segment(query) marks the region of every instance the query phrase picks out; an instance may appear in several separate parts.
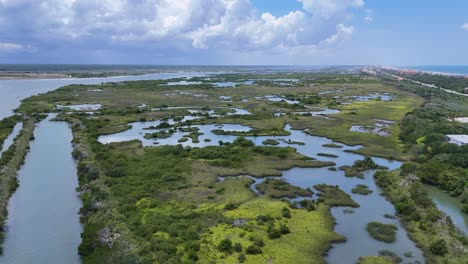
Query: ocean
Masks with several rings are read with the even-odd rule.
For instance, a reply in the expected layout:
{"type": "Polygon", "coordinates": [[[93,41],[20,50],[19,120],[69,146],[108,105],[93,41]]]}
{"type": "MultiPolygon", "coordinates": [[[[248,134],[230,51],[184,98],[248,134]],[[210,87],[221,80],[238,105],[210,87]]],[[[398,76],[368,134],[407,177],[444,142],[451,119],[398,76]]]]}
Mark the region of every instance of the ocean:
{"type": "Polygon", "coordinates": [[[421,71],[439,73],[457,74],[464,75],[468,75],[468,65],[464,65],[466,66],[402,66],[397,68],[411,69],[421,71]]]}

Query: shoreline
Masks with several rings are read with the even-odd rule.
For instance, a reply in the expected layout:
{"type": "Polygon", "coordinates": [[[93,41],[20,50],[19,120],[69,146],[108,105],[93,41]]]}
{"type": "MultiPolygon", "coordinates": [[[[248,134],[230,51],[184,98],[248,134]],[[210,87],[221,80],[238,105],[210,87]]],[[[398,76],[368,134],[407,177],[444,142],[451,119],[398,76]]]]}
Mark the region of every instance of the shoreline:
{"type": "Polygon", "coordinates": [[[437,75],[449,77],[463,77],[468,79],[468,73],[460,73],[440,72],[436,71],[420,70],[414,69],[402,67],[396,66],[379,66],[379,68],[383,68],[384,69],[400,71],[409,74],[424,74],[437,75]]]}

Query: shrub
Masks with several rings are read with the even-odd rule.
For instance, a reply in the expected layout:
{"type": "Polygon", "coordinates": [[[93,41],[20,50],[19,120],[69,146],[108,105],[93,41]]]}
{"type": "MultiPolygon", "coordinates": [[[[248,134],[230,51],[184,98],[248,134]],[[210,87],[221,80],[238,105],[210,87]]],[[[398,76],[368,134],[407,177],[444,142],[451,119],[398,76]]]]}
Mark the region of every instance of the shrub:
{"type": "Polygon", "coordinates": [[[226,210],[233,210],[237,208],[239,206],[231,202],[230,202],[226,204],[224,208],[226,210]]]}
{"type": "Polygon", "coordinates": [[[388,243],[393,243],[396,239],[396,234],[397,226],[396,226],[392,224],[385,224],[377,222],[371,222],[367,225],[366,229],[368,232],[374,239],[388,243]]]}
{"type": "Polygon", "coordinates": [[[255,255],[263,253],[262,252],[262,251],[260,247],[256,245],[251,245],[246,248],[246,253],[251,255],[255,255]]]}
{"type": "Polygon", "coordinates": [[[240,253],[238,257],[239,264],[240,263],[244,263],[246,261],[246,257],[245,254],[241,253],[240,253]]]}
{"type": "Polygon", "coordinates": [[[283,224],[283,225],[280,226],[280,232],[283,234],[289,234],[290,232],[290,230],[287,226],[283,224]]]}
{"type": "Polygon", "coordinates": [[[223,239],[220,243],[219,242],[218,249],[221,251],[230,251],[232,248],[232,241],[228,238],[223,239]]]}
{"type": "Polygon", "coordinates": [[[239,243],[235,243],[233,247],[234,251],[239,252],[243,251],[242,250],[242,245],[239,243]]]}
{"type": "Polygon", "coordinates": [[[268,232],[268,237],[271,239],[275,239],[280,238],[282,234],[280,230],[276,228],[271,228],[268,232]]]}
{"type": "Polygon", "coordinates": [[[282,213],[283,217],[287,218],[291,218],[291,214],[290,210],[286,207],[285,206],[282,210],[282,213]]]}
{"type": "Polygon", "coordinates": [[[430,244],[430,250],[433,254],[437,255],[442,256],[446,255],[448,252],[447,244],[445,240],[443,239],[439,239],[430,244]]]}

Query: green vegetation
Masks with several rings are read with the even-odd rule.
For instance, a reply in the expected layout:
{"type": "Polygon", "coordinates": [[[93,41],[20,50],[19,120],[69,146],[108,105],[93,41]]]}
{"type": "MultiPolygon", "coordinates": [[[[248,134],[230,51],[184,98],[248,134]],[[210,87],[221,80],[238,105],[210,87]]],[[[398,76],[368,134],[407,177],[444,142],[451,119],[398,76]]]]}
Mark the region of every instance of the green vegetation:
{"type": "MultiPolygon", "coordinates": [[[[400,139],[404,142],[405,148],[411,156],[412,162],[403,165],[402,174],[409,174],[416,175],[425,183],[437,186],[451,195],[459,198],[464,205],[464,211],[468,212],[468,144],[461,147],[447,142],[445,135],[452,134],[468,134],[468,124],[451,121],[455,117],[466,116],[468,112],[468,97],[454,95],[440,90],[411,83],[406,81],[398,82],[383,77],[385,83],[403,90],[418,94],[426,100],[422,106],[407,114],[401,123],[400,139]]],[[[459,90],[466,80],[444,76],[422,74],[411,76],[421,81],[432,83],[443,86],[448,89],[459,90]]]]}
{"type": "Polygon", "coordinates": [[[379,253],[379,255],[385,257],[390,260],[394,263],[398,263],[402,262],[402,260],[396,253],[389,250],[381,250],[377,253],[379,253]]]}
{"type": "Polygon", "coordinates": [[[177,142],[181,143],[189,141],[190,140],[186,137],[183,137],[177,140],[179,141],[177,142]]]}
{"type": "Polygon", "coordinates": [[[166,130],[162,130],[157,132],[151,133],[146,133],[144,137],[147,139],[156,138],[154,139],[160,138],[158,139],[163,139],[171,137],[175,131],[171,129],[167,131],[166,130]]]}
{"type": "MultiPolygon", "coordinates": [[[[0,159],[0,236],[0,244],[3,243],[5,229],[4,225],[8,213],[7,208],[8,200],[18,187],[19,185],[17,178],[17,174],[22,165],[29,150],[29,142],[33,135],[34,128],[37,118],[33,117],[26,117],[23,128],[14,140],[14,142],[2,155],[0,159]]],[[[4,249],[0,246],[0,254],[4,249]]]]}
{"type": "Polygon", "coordinates": [[[283,217],[285,202],[271,200],[265,197],[259,197],[243,204],[236,209],[227,212],[225,216],[229,219],[247,219],[246,224],[242,227],[238,227],[228,224],[219,224],[211,228],[209,233],[203,236],[199,257],[200,263],[208,263],[221,261],[225,263],[238,263],[238,258],[245,258],[245,263],[263,263],[269,261],[277,263],[306,263],[312,259],[319,263],[324,263],[322,254],[327,250],[331,242],[343,241],[343,237],[326,230],[333,227],[333,218],[324,216],[329,215],[328,207],[324,205],[320,206],[314,211],[308,211],[301,209],[288,209],[290,213],[289,217],[283,217]],[[230,239],[234,245],[240,243],[242,251],[233,250],[229,252],[221,251],[215,246],[226,238],[230,239]]]}
{"type": "Polygon", "coordinates": [[[373,192],[372,189],[371,191],[367,185],[359,184],[357,185],[356,186],[356,187],[352,189],[352,193],[360,194],[363,195],[367,195],[373,192]]]}
{"type": "Polygon", "coordinates": [[[261,183],[255,186],[259,192],[272,198],[296,198],[300,196],[303,197],[312,196],[313,192],[310,188],[306,189],[303,189],[299,187],[291,185],[283,180],[272,179],[268,178],[261,183]]]}
{"type": "Polygon", "coordinates": [[[318,153],[317,156],[329,157],[334,158],[338,158],[338,155],[326,153],[318,153]]]}
{"type": "Polygon", "coordinates": [[[205,133],[197,132],[190,132],[189,134],[184,136],[185,137],[187,137],[191,139],[193,143],[197,143],[201,142],[199,140],[199,136],[203,135],[205,133]]]}
{"type": "Polygon", "coordinates": [[[325,144],[321,145],[324,147],[333,148],[343,148],[343,146],[338,144],[330,143],[325,144]]]}
{"type": "Polygon", "coordinates": [[[259,177],[281,174],[280,170],[297,166],[328,166],[332,164],[310,159],[299,154],[293,148],[257,147],[249,140],[239,138],[230,144],[200,148],[184,148],[180,146],[165,146],[142,148],[139,141],[126,142],[103,145],[97,142],[96,133],[103,121],[83,118],[68,121],[81,125],[73,125],[75,140],[81,148],[77,151],[80,186],[88,191],[82,193],[83,206],[81,212],[84,225],[83,238],[79,251],[85,263],[101,263],[110,259],[121,258],[144,263],[158,261],[162,263],[177,262],[205,262],[228,259],[250,262],[263,257],[265,252],[276,259],[283,259],[278,248],[287,241],[301,239],[313,252],[291,246],[287,254],[298,255],[297,259],[314,256],[320,259],[331,243],[343,239],[332,231],[333,220],[325,204],[312,212],[301,209],[288,209],[291,217],[276,221],[276,216],[282,216],[285,203],[256,197],[249,187],[252,182],[249,178],[228,179],[218,183],[218,175],[253,175],[259,177]],[[248,219],[247,224],[238,227],[230,224],[237,219],[248,219]],[[113,238],[111,245],[99,237],[106,229],[109,237],[113,238]],[[273,220],[258,221],[262,215],[275,216],[273,220]],[[320,235],[312,239],[307,234],[311,231],[320,235]],[[321,223],[311,227],[312,222],[321,223]]]}
{"type": "Polygon", "coordinates": [[[267,139],[263,141],[262,144],[265,145],[277,145],[280,143],[276,140],[272,139],[267,139]]]}
{"type": "Polygon", "coordinates": [[[380,171],[375,174],[375,179],[378,186],[383,189],[383,194],[393,203],[410,237],[422,250],[426,259],[427,263],[465,263],[468,259],[468,251],[466,248],[466,237],[457,230],[449,220],[447,220],[430,199],[421,183],[412,175],[406,175],[399,172],[401,171],[380,171]],[[442,238],[446,242],[441,242],[442,238]]]}
{"type": "Polygon", "coordinates": [[[395,264],[389,258],[381,256],[365,256],[367,257],[362,257],[358,260],[357,264],[395,264]]]}
{"type": "Polygon", "coordinates": [[[7,117],[1,120],[0,121],[0,151],[3,147],[4,142],[13,131],[14,128],[17,123],[23,121],[23,117],[16,115],[12,115],[14,116],[7,117]]]}
{"type": "Polygon", "coordinates": [[[433,84],[439,87],[463,93],[465,92],[464,88],[468,86],[468,80],[462,76],[454,76],[440,75],[424,73],[410,74],[406,74],[399,72],[398,75],[407,78],[424,83],[433,84]]]}
{"type": "Polygon", "coordinates": [[[350,196],[336,186],[333,186],[322,184],[318,185],[315,185],[314,188],[321,192],[316,195],[320,196],[319,201],[323,201],[326,204],[330,206],[342,206],[359,207],[359,206],[355,201],[354,202],[350,196]]]}
{"type": "Polygon", "coordinates": [[[20,119],[17,115],[9,117],[0,120],[0,150],[2,149],[4,142],[6,139],[12,132],[14,128],[14,127],[19,120],[20,119]]]}
{"type": "MultiPolygon", "coordinates": [[[[307,133],[331,138],[337,142],[365,146],[354,152],[403,160],[409,157],[399,139],[401,121],[406,114],[422,104],[422,98],[383,84],[375,78],[355,75],[295,73],[285,77],[300,79],[292,86],[282,87],[275,84],[274,78],[285,78],[283,73],[270,74],[224,74],[208,81],[197,77],[190,79],[203,84],[167,86],[167,82],[182,79],[110,83],[95,85],[72,85],[24,100],[18,111],[25,114],[56,111],[56,105],[99,103],[104,106],[92,119],[82,113],[60,115],[72,125],[75,145],[73,156],[77,159],[81,198],[83,203],[80,213],[83,225],[82,242],[78,250],[84,263],[120,262],[125,263],[308,263],[312,259],[318,263],[324,263],[323,257],[333,242],[344,241],[343,237],[333,232],[334,221],[329,211],[331,206],[359,206],[349,195],[334,186],[316,185],[319,195],[318,201],[284,202],[271,197],[311,196],[313,192],[275,180],[266,180],[257,187],[265,196],[257,196],[250,188],[252,180],[246,177],[228,177],[223,181],[217,180],[221,176],[243,176],[264,177],[281,176],[282,171],[294,167],[330,167],[336,163],[315,160],[297,153],[293,147],[254,146],[252,141],[240,137],[232,143],[220,142],[219,146],[203,147],[164,146],[142,147],[141,141],[101,144],[97,141],[98,136],[128,130],[130,122],[164,120],[157,128],[168,128],[167,132],[147,133],[146,138],[167,138],[176,130],[190,133],[178,142],[191,138],[194,143],[199,142],[198,124],[239,124],[251,127],[250,131],[226,131],[219,129],[211,131],[217,135],[266,136],[289,135],[284,126],[289,123],[293,129],[308,129],[307,133]],[[389,137],[349,131],[352,125],[372,126],[376,118],[397,121],[388,126],[389,137]],[[196,114],[201,118],[170,126],[168,119],[180,120],[192,106],[203,106],[202,110],[214,109],[220,117],[211,117],[207,114],[196,114]],[[353,101],[348,105],[338,102],[346,97],[388,92],[396,99],[389,102],[374,100],[365,102],[353,101]],[[336,109],[341,111],[326,118],[318,116],[294,114],[297,109],[311,107],[336,109]],[[258,85],[246,87],[241,85],[227,89],[216,89],[211,83],[219,81],[240,81],[253,80],[258,85]],[[295,105],[265,100],[265,96],[272,94],[301,103],[295,105]],[[248,110],[253,115],[228,115],[234,107],[248,110]],[[339,90],[341,94],[328,94],[318,95],[321,91],[339,90]],[[220,96],[232,96],[232,102],[222,102],[220,96]],[[285,113],[284,117],[274,115],[278,112],[285,113]],[[99,88],[99,93],[89,92],[99,88]],[[146,103],[146,108],[137,107],[146,103]]],[[[365,170],[384,169],[367,158],[346,169],[348,175],[359,175],[365,170]]],[[[453,256],[452,244],[447,241],[448,256],[453,256]]],[[[279,145],[277,140],[265,140],[266,144],[279,145]]],[[[325,147],[341,148],[339,144],[324,144],[325,147]]],[[[291,140],[287,144],[302,144],[291,140]]],[[[434,250],[438,249],[443,247],[435,244],[434,250]]]]}
{"type": "Polygon", "coordinates": [[[365,176],[361,173],[365,171],[377,169],[382,170],[388,169],[387,167],[381,166],[377,164],[369,157],[366,157],[362,160],[356,160],[352,166],[351,167],[347,166],[343,166],[339,168],[345,171],[345,176],[348,177],[357,177],[362,178],[365,176]]]}
{"type": "Polygon", "coordinates": [[[366,229],[368,232],[374,239],[388,243],[392,243],[396,240],[396,236],[397,226],[396,226],[392,224],[385,224],[377,222],[370,222],[369,224],[368,222],[366,229]]]}

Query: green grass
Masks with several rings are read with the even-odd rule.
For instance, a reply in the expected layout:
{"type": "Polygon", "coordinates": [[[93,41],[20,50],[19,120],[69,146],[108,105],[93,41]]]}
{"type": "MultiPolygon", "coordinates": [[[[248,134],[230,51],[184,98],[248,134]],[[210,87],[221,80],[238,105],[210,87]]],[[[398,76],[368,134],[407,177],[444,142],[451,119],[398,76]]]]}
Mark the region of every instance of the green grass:
{"type": "Polygon", "coordinates": [[[280,143],[276,140],[272,139],[267,139],[263,141],[262,144],[265,145],[277,145],[280,143]]]}
{"type": "Polygon", "coordinates": [[[333,148],[343,148],[343,146],[338,144],[330,143],[325,144],[321,145],[324,147],[333,148]]]}
{"type": "Polygon", "coordinates": [[[338,158],[338,155],[327,153],[318,153],[317,156],[329,157],[334,158],[338,158]]]}
{"type": "Polygon", "coordinates": [[[319,206],[317,210],[309,212],[301,209],[291,209],[291,218],[282,218],[282,210],[286,205],[284,202],[271,200],[265,197],[259,197],[243,204],[236,209],[225,213],[225,217],[230,220],[239,219],[248,219],[247,224],[242,228],[235,227],[230,224],[220,224],[211,228],[209,232],[202,236],[202,241],[200,252],[200,263],[238,263],[237,260],[239,253],[235,252],[228,253],[219,251],[216,247],[220,241],[226,238],[231,239],[233,243],[240,243],[245,253],[245,248],[253,244],[250,238],[262,239],[265,245],[261,247],[262,253],[258,255],[252,255],[246,254],[246,263],[264,263],[270,261],[277,263],[310,263],[310,259],[314,259],[315,263],[325,263],[323,256],[333,242],[342,241],[344,238],[332,231],[334,222],[329,212],[329,208],[324,205],[319,206]],[[254,220],[261,215],[271,216],[275,226],[284,225],[289,227],[290,233],[275,239],[268,239],[268,224],[261,224],[254,220]]]}
{"type": "MultiPolygon", "coordinates": [[[[33,117],[26,117],[23,128],[14,140],[14,143],[3,153],[0,159],[0,205],[0,244],[3,243],[5,230],[4,226],[8,212],[7,211],[8,200],[15,191],[19,187],[19,183],[17,179],[17,175],[19,170],[23,164],[29,149],[29,143],[33,135],[35,124],[37,119],[33,117]]],[[[3,247],[0,247],[0,255],[3,251],[3,247]]]]}
{"type": "MultiPolygon", "coordinates": [[[[227,238],[242,245],[242,251],[259,239],[263,239],[262,255],[246,255],[246,263],[310,263],[311,259],[318,263],[324,263],[324,255],[332,243],[345,239],[333,232],[334,221],[329,210],[330,206],[359,206],[344,192],[332,186],[319,185],[315,188],[321,191],[320,204],[313,204],[315,210],[291,209],[291,218],[283,217],[282,211],[287,204],[265,196],[257,197],[250,187],[253,181],[247,178],[218,180],[219,176],[250,175],[256,177],[281,176],[282,171],[295,167],[320,167],[335,166],[333,162],[314,160],[297,153],[294,148],[256,147],[244,139],[229,145],[198,148],[184,148],[180,146],[143,147],[139,141],[103,145],[97,142],[97,136],[129,130],[129,122],[160,120],[171,118],[179,119],[188,113],[187,109],[169,109],[164,106],[206,107],[227,114],[233,107],[246,109],[254,114],[247,116],[226,116],[218,118],[204,118],[191,121],[185,125],[208,124],[240,124],[252,127],[250,132],[234,132],[216,131],[221,134],[274,136],[289,134],[284,129],[286,123],[297,129],[311,128],[308,133],[325,136],[351,145],[362,144],[366,146],[358,152],[387,157],[403,158],[397,135],[400,129],[397,122],[390,129],[392,136],[388,137],[349,132],[350,125],[371,125],[373,118],[399,121],[405,113],[411,110],[422,102],[419,98],[382,85],[373,78],[366,77],[299,73],[300,80],[294,87],[280,87],[270,82],[261,81],[255,86],[239,86],[231,88],[213,88],[208,80],[200,85],[168,87],[165,80],[112,83],[100,85],[70,85],[51,92],[25,99],[17,111],[27,113],[58,111],[56,105],[100,103],[104,106],[93,119],[77,113],[73,115],[60,114],[72,124],[77,161],[83,207],[80,212],[84,230],[79,250],[84,263],[103,263],[112,261],[151,263],[192,263],[196,257],[200,263],[237,263],[239,252],[220,252],[218,248],[220,241],[227,238]],[[341,114],[331,115],[329,119],[298,115],[274,116],[275,111],[290,113],[296,110],[286,105],[253,98],[271,94],[306,100],[314,107],[333,107],[341,110],[341,114]],[[334,93],[317,98],[317,92],[342,89],[340,96],[363,95],[373,92],[393,92],[398,100],[391,102],[374,101],[354,103],[348,106],[337,104],[334,93]],[[104,229],[119,237],[111,248],[99,242],[98,234],[104,229]],[[284,225],[291,231],[274,239],[269,238],[272,229],[279,230],[284,225]],[[231,226],[234,219],[248,219],[247,224],[241,228],[231,226]],[[220,102],[220,95],[232,96],[233,103],[220,102]],[[257,221],[257,216],[270,218],[265,224],[257,221]],[[136,107],[147,103],[147,110],[136,107]],[[161,106],[160,111],[146,111],[161,106]],[[101,89],[99,93],[88,91],[93,89],[101,89]],[[192,95],[203,94],[203,98],[192,95]]],[[[253,78],[264,79],[265,75],[225,75],[226,80],[253,78]]],[[[264,192],[305,192],[288,185],[284,190],[270,188],[264,192]]],[[[188,137],[195,143],[200,135],[196,129],[187,129],[188,137]]],[[[284,74],[266,75],[273,78],[284,74]]],[[[326,147],[338,147],[329,143],[326,147]]],[[[301,144],[292,141],[287,144],[301,144]]]]}
{"type": "Polygon", "coordinates": [[[189,134],[184,136],[185,137],[187,137],[191,139],[193,143],[197,143],[201,142],[199,140],[199,136],[203,135],[205,133],[197,132],[190,132],[189,134]]]}
{"type": "Polygon", "coordinates": [[[283,180],[271,179],[267,179],[255,187],[261,193],[275,199],[282,198],[296,198],[300,196],[303,197],[309,197],[313,195],[313,191],[309,189],[303,189],[299,187],[291,185],[283,180]]]}
{"type": "Polygon", "coordinates": [[[383,256],[365,256],[367,257],[362,257],[358,260],[357,264],[393,264],[395,263],[388,258],[383,256]]]}
{"type": "Polygon", "coordinates": [[[337,114],[330,115],[331,118],[325,119],[318,117],[298,117],[297,121],[291,123],[292,127],[298,129],[309,128],[308,133],[320,136],[325,136],[339,142],[349,145],[364,145],[364,147],[354,152],[366,155],[383,157],[397,159],[402,159],[406,158],[398,138],[399,132],[399,126],[398,122],[402,120],[405,114],[411,111],[423,103],[423,98],[388,87],[376,84],[374,87],[376,91],[385,91],[397,94],[398,98],[394,101],[388,102],[372,100],[367,102],[361,102],[355,101],[348,105],[342,105],[336,106],[341,112],[337,114]],[[381,119],[397,121],[388,128],[391,134],[387,137],[368,133],[353,132],[349,130],[351,126],[356,125],[366,126],[375,124],[375,119],[381,119]]]}
{"type": "Polygon", "coordinates": [[[316,194],[320,197],[319,200],[330,206],[342,206],[359,207],[359,204],[352,200],[352,198],[347,194],[336,186],[327,185],[323,184],[318,184],[320,185],[316,185],[313,187],[322,193],[316,194]]]}
{"type": "Polygon", "coordinates": [[[466,249],[466,237],[458,231],[452,226],[440,221],[442,214],[434,204],[425,207],[420,205],[416,202],[415,198],[420,199],[428,199],[427,195],[420,192],[418,196],[411,195],[411,189],[416,188],[418,182],[414,182],[411,175],[407,176],[402,176],[399,171],[382,171],[375,174],[376,184],[383,190],[383,194],[387,198],[394,204],[396,209],[409,236],[423,252],[427,263],[466,263],[468,260],[468,255],[466,249]],[[448,253],[444,256],[438,256],[431,252],[430,247],[433,242],[441,239],[441,234],[450,234],[443,237],[446,241],[448,246],[448,253]]]}
{"type": "Polygon", "coordinates": [[[367,185],[359,184],[354,188],[352,189],[352,193],[358,194],[365,195],[371,194],[373,191],[369,189],[369,187],[367,185]]]}
{"type": "Polygon", "coordinates": [[[370,222],[369,224],[368,222],[366,229],[371,237],[375,238],[374,239],[388,243],[392,243],[396,240],[396,236],[397,226],[396,226],[392,224],[385,224],[378,222],[370,222]]]}

